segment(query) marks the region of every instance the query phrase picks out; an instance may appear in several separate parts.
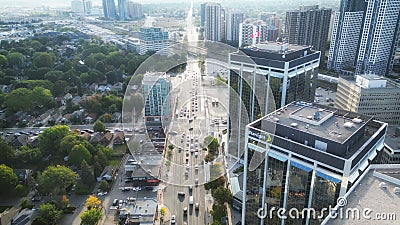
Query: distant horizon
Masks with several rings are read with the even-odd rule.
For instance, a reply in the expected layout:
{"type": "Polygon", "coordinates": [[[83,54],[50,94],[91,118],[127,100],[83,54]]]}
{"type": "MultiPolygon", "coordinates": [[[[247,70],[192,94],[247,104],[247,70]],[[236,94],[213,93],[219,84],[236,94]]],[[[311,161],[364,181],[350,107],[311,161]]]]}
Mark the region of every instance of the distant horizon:
{"type": "MultiPolygon", "coordinates": [[[[2,0],[2,6],[8,8],[13,7],[22,8],[41,7],[45,6],[50,7],[71,7],[71,0],[2,0]]],[[[268,4],[266,3],[279,2],[283,3],[288,2],[292,3],[296,2],[300,5],[304,5],[317,4],[321,6],[331,3],[329,1],[317,0],[296,0],[298,1],[290,0],[267,0],[262,3],[268,4]]],[[[134,2],[138,2],[144,4],[148,3],[152,4],[157,3],[180,3],[184,2],[188,3],[192,1],[186,0],[133,0],[134,2]]],[[[242,1],[252,2],[256,2],[256,0],[231,0],[233,1],[225,0],[213,0],[213,2],[218,2],[227,6],[231,3],[244,2],[242,1]]],[[[92,4],[95,6],[101,6],[103,0],[92,0],[92,4]]],[[[196,3],[203,2],[211,2],[207,0],[192,0],[196,3]]],[[[117,0],[115,0],[115,1],[117,5],[117,0]]],[[[337,0],[335,1],[341,1],[337,0]]]]}

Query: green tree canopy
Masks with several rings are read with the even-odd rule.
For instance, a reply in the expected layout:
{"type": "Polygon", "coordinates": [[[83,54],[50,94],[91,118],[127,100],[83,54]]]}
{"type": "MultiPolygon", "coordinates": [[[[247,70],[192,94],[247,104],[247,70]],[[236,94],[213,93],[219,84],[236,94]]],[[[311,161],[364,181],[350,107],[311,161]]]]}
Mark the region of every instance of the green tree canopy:
{"type": "Polygon", "coordinates": [[[0,138],[0,164],[5,164],[10,166],[13,165],[15,155],[15,151],[5,142],[3,138],[0,138]]]}
{"type": "Polygon", "coordinates": [[[7,66],[8,62],[8,60],[6,56],[0,54],[0,67],[4,67],[7,66]]]}
{"type": "Polygon", "coordinates": [[[81,217],[81,225],[96,225],[101,218],[102,218],[102,214],[101,209],[93,208],[90,209],[81,214],[80,219],[81,217]]]}
{"type": "Polygon", "coordinates": [[[83,160],[88,161],[91,159],[91,155],[89,151],[81,144],[74,146],[71,151],[68,158],[69,158],[69,162],[71,165],[80,166],[83,160]]]}
{"type": "Polygon", "coordinates": [[[105,125],[100,121],[96,121],[93,126],[93,130],[96,132],[105,132],[106,130],[105,125]]]}
{"type": "Polygon", "coordinates": [[[64,166],[56,165],[58,166],[50,166],[45,170],[43,172],[39,178],[39,190],[42,194],[46,194],[50,193],[57,194],[61,192],[64,192],[67,187],[76,183],[77,174],[70,169],[64,166]]]}
{"type": "Polygon", "coordinates": [[[22,54],[18,52],[12,52],[7,55],[8,63],[10,67],[16,66],[19,67],[22,65],[23,59],[23,54],[22,54]]]}
{"type": "Polygon", "coordinates": [[[233,196],[230,190],[229,189],[222,186],[219,186],[218,188],[212,191],[212,195],[219,204],[224,204],[226,202],[230,204],[233,202],[233,196]]]}
{"type": "Polygon", "coordinates": [[[42,151],[43,154],[48,154],[50,153],[54,155],[55,154],[60,154],[60,145],[61,139],[63,139],[68,133],[69,135],[69,127],[64,125],[58,125],[45,129],[42,134],[39,135],[39,146],[42,151]]]}
{"type": "Polygon", "coordinates": [[[45,204],[40,205],[39,210],[37,221],[38,224],[42,224],[53,225],[58,224],[62,217],[62,211],[58,209],[57,208],[54,204],[49,203],[45,203],[45,204]]]}
{"type": "Polygon", "coordinates": [[[84,184],[89,185],[93,183],[95,181],[93,171],[86,161],[87,160],[83,160],[81,164],[81,175],[80,173],[81,180],[84,184]]]}
{"type": "Polygon", "coordinates": [[[36,52],[33,57],[33,66],[34,64],[36,68],[47,67],[53,67],[54,65],[55,57],[53,54],[44,52],[36,52]]]}
{"type": "Polygon", "coordinates": [[[3,164],[1,164],[0,167],[0,195],[6,194],[10,192],[14,187],[16,184],[18,180],[18,177],[13,173],[13,169],[3,164]]]}

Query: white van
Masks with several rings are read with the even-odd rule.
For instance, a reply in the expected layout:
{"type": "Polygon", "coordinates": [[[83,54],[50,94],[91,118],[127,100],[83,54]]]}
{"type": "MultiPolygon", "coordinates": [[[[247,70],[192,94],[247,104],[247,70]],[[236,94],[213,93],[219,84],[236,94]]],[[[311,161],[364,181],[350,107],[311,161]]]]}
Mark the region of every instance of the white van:
{"type": "Polygon", "coordinates": [[[193,205],[194,199],[193,201],[193,196],[190,196],[189,200],[189,204],[192,205],[193,205]]]}

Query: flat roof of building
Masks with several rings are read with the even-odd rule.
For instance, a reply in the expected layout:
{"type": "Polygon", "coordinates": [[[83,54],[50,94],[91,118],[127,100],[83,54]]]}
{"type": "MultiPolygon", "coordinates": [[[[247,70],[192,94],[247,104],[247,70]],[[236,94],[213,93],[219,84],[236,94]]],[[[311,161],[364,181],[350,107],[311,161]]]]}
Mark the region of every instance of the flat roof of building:
{"type": "Polygon", "coordinates": [[[350,117],[338,115],[334,109],[327,108],[323,108],[320,106],[312,103],[300,102],[292,102],[284,107],[273,112],[264,117],[263,119],[275,123],[279,123],[280,125],[289,127],[327,139],[335,142],[342,143],[346,141],[350,137],[359,129],[366,124],[365,118],[372,119],[363,115],[364,119],[357,119],[350,117]],[[319,114],[319,116],[315,115],[319,114]]]}
{"type": "Polygon", "coordinates": [[[167,78],[167,74],[164,72],[146,72],[143,77],[143,79],[142,83],[148,84],[152,84],[156,82],[157,80],[158,82],[158,79],[162,78],[166,79],[167,78]]]}
{"type": "Polygon", "coordinates": [[[393,150],[400,150],[400,135],[396,135],[395,132],[396,129],[400,129],[399,126],[388,126],[387,131],[385,138],[385,144],[393,150]]]}
{"type": "Polygon", "coordinates": [[[248,46],[243,49],[249,49],[255,51],[265,52],[278,53],[283,53],[281,54],[287,53],[293,51],[297,51],[305,49],[309,49],[312,47],[303,45],[297,45],[279,42],[267,42],[259,44],[258,44],[255,46],[248,46]],[[275,50],[279,48],[280,50],[281,48],[285,50],[283,52],[275,50]]]}
{"type": "Polygon", "coordinates": [[[330,219],[327,223],[327,225],[354,225],[377,224],[397,224],[399,219],[398,216],[398,212],[400,212],[400,205],[399,203],[400,195],[394,193],[394,189],[397,185],[377,177],[373,174],[374,172],[370,170],[365,176],[357,185],[353,192],[346,198],[348,204],[343,209],[343,218],[330,219]],[[354,219],[350,216],[346,219],[345,212],[346,210],[351,208],[360,210],[360,215],[359,219],[354,219]],[[393,213],[397,214],[395,220],[376,220],[377,213],[385,213],[387,217],[388,213],[393,213]],[[363,210],[365,210],[369,208],[371,220],[363,216],[363,210]],[[386,188],[381,188],[380,186],[383,181],[385,184],[386,188]]]}

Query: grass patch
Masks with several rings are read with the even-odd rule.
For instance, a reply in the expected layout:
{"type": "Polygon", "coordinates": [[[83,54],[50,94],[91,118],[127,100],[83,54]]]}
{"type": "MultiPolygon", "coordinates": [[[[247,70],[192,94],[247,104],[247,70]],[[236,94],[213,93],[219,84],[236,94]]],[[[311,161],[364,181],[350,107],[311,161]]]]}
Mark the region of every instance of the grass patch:
{"type": "Polygon", "coordinates": [[[113,147],[114,153],[122,153],[122,154],[130,152],[129,151],[129,150],[125,142],[124,144],[120,145],[114,145],[113,147]]]}
{"type": "Polygon", "coordinates": [[[121,161],[122,160],[109,160],[108,165],[111,166],[119,166],[119,165],[121,161]]]}
{"type": "Polygon", "coordinates": [[[13,206],[0,206],[0,213],[2,213],[6,210],[12,207],[13,206]]]}

